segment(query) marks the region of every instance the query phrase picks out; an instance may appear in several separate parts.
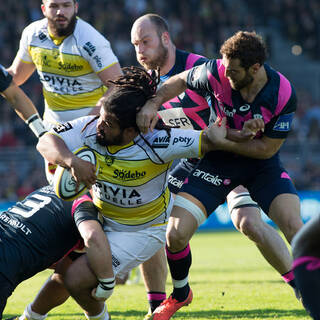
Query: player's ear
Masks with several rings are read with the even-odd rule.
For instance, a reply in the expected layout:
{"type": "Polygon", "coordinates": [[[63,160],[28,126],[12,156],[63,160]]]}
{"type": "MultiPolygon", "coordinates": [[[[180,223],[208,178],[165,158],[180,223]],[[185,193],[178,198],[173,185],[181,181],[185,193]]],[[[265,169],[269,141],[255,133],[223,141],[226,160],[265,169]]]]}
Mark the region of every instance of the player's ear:
{"type": "Polygon", "coordinates": [[[252,74],[253,74],[257,73],[261,66],[261,65],[260,63],[256,63],[254,64],[249,68],[252,74]]]}
{"type": "Polygon", "coordinates": [[[170,41],[170,36],[168,32],[166,31],[167,32],[163,32],[161,36],[162,42],[164,45],[168,45],[170,41]]]}

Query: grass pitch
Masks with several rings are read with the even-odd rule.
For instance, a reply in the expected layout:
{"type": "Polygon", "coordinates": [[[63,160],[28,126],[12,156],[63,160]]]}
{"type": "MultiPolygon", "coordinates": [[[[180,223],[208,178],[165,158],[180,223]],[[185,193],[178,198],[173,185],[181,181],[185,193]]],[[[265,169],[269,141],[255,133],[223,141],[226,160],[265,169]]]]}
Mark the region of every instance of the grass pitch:
{"type": "MultiPolygon", "coordinates": [[[[191,245],[193,262],[190,274],[190,281],[194,296],[193,302],[187,307],[182,308],[173,318],[177,320],[188,319],[197,319],[201,320],[210,319],[222,320],[231,319],[251,320],[256,319],[281,319],[286,320],[309,319],[301,304],[297,301],[291,288],[285,284],[279,274],[267,264],[253,244],[238,232],[216,232],[212,233],[198,233],[192,238],[191,245]]],[[[138,284],[118,286],[108,303],[108,308],[113,320],[142,320],[148,308],[144,287],[142,282],[138,284]]],[[[26,305],[32,300],[51,271],[45,271],[19,285],[8,302],[4,314],[4,319],[22,313],[26,305]]],[[[85,319],[80,309],[70,297],[66,303],[50,312],[48,319],[53,320],[66,320],[85,319]]],[[[171,293],[171,285],[170,278],[168,278],[167,287],[167,294],[171,293]]]]}

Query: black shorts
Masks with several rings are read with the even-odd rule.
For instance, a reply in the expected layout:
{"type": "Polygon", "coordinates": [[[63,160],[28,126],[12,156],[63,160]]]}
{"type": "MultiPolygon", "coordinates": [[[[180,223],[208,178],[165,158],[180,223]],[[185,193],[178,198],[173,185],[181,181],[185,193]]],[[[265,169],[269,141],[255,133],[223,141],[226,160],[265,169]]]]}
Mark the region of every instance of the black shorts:
{"type": "Polygon", "coordinates": [[[242,185],[247,188],[253,200],[257,202],[264,212],[268,214],[270,205],[273,199],[280,194],[287,193],[298,194],[288,174],[282,166],[277,154],[270,159],[264,160],[240,157],[230,153],[220,152],[210,152],[201,160],[197,166],[189,176],[181,189],[182,192],[186,192],[192,195],[202,202],[206,209],[209,216],[220,204],[224,203],[229,192],[239,185],[242,185]]]}
{"type": "Polygon", "coordinates": [[[0,273],[0,319],[2,319],[3,312],[6,305],[7,299],[10,297],[16,286],[11,283],[4,275],[0,273]]]}

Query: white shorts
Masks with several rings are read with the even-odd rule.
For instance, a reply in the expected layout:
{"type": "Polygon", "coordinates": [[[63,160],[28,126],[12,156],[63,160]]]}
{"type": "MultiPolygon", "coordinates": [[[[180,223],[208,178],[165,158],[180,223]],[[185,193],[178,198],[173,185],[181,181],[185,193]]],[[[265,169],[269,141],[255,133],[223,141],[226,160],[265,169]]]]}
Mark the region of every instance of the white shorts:
{"type": "Polygon", "coordinates": [[[162,247],[164,247],[166,239],[166,229],[167,225],[153,226],[137,231],[132,232],[116,231],[109,231],[105,232],[109,241],[112,253],[113,269],[115,275],[120,278],[124,278],[128,272],[150,258],[162,247]]]}

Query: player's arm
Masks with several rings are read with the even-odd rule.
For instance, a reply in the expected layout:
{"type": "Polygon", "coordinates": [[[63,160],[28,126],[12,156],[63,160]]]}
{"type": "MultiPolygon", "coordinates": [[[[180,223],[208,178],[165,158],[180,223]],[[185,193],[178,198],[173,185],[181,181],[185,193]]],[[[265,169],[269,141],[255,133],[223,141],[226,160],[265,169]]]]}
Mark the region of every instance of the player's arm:
{"type": "Polygon", "coordinates": [[[70,169],[70,171],[78,185],[82,182],[89,188],[96,182],[96,170],[93,164],[78,157],[70,150],[63,139],[59,135],[48,133],[42,136],[39,140],[36,147],[40,154],[50,163],[59,165],[66,168],[70,169]]]}
{"type": "Polygon", "coordinates": [[[142,133],[148,133],[149,127],[152,132],[158,120],[157,113],[163,103],[177,96],[183,92],[187,89],[187,76],[190,70],[187,70],[168,79],[161,87],[154,98],[148,100],[137,115],[137,124],[142,133]]]}
{"type": "Polygon", "coordinates": [[[97,288],[93,289],[92,296],[95,298],[104,300],[110,297],[113,291],[115,284],[115,279],[112,266],[112,255],[109,243],[98,218],[98,211],[91,200],[88,196],[84,196],[74,202],[75,209],[74,210],[74,218],[81,236],[83,238],[85,249],[90,267],[97,278],[99,283],[97,288]]]}
{"type": "Polygon", "coordinates": [[[117,78],[123,74],[119,63],[118,62],[103,70],[97,74],[100,79],[104,85],[108,88],[104,95],[100,98],[96,105],[97,106],[93,108],[89,114],[92,115],[99,114],[101,105],[101,101],[111,92],[111,89],[113,85],[110,83],[108,83],[109,80],[113,80],[117,78]]]}
{"type": "Polygon", "coordinates": [[[285,139],[277,138],[269,138],[264,134],[261,138],[244,141],[242,142],[232,141],[227,138],[226,118],[223,118],[220,126],[216,125],[212,125],[206,133],[211,142],[214,146],[215,150],[219,150],[226,151],[238,154],[242,156],[259,159],[267,159],[271,157],[279,150],[285,139]]]}
{"type": "Polygon", "coordinates": [[[27,79],[29,79],[32,74],[35,70],[35,65],[31,62],[26,62],[22,61],[20,57],[16,56],[12,64],[7,70],[12,76],[13,77],[13,81],[19,86],[23,84],[27,79]]]}
{"type": "Polygon", "coordinates": [[[42,136],[46,131],[46,130],[34,105],[27,95],[23,91],[23,90],[16,86],[14,82],[11,82],[10,86],[1,93],[7,99],[14,109],[18,116],[28,124],[30,128],[38,138],[42,136]]]}

